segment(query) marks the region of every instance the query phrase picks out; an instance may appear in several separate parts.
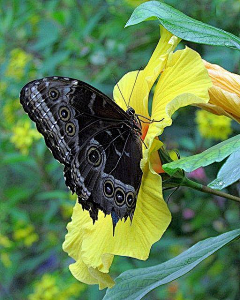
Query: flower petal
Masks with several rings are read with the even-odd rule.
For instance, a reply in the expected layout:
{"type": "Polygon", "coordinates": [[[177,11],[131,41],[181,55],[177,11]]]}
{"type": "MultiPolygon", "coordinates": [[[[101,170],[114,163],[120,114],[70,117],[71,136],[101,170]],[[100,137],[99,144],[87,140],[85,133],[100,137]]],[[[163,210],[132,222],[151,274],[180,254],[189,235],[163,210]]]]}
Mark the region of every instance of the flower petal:
{"type": "Polygon", "coordinates": [[[83,211],[80,205],[76,203],[73,214],[72,221],[68,226],[69,231],[64,242],[63,248],[69,255],[74,257],[77,262],[70,267],[72,272],[75,277],[82,281],[94,282],[94,279],[88,274],[93,274],[89,267],[93,268],[96,272],[108,273],[111,264],[113,255],[120,255],[129,256],[144,260],[148,258],[152,244],[159,240],[170,223],[171,216],[166,204],[162,198],[161,177],[146,170],[143,175],[142,185],[139,192],[137,204],[132,224],[129,219],[125,222],[120,220],[116,227],[114,236],[113,237],[112,221],[109,215],[105,216],[100,210],[98,222],[97,220],[93,226],[87,211],[83,211]]]}
{"type": "Polygon", "coordinates": [[[113,97],[117,104],[126,111],[127,109],[127,104],[134,108],[136,113],[144,116],[149,117],[148,111],[147,107],[144,107],[142,100],[149,95],[150,90],[146,83],[144,70],[140,71],[133,71],[126,74],[121,78],[117,85],[115,85],[113,93],[113,97]]]}
{"type": "MultiPolygon", "coordinates": [[[[185,48],[187,49],[177,51],[175,54],[170,55],[165,69],[161,75],[156,87],[153,100],[152,109],[152,114],[151,118],[157,121],[150,124],[145,140],[145,142],[149,148],[151,148],[151,144],[154,138],[162,133],[164,128],[171,125],[172,122],[171,117],[174,112],[181,107],[195,103],[199,103],[201,102],[205,103],[209,100],[208,90],[212,85],[211,81],[202,62],[200,55],[190,48],[185,48]]],[[[144,155],[148,156],[147,150],[144,155]]]]}
{"type": "Polygon", "coordinates": [[[84,227],[87,227],[89,224],[92,225],[92,221],[90,217],[88,212],[81,209],[80,205],[77,201],[73,210],[72,221],[67,225],[68,233],[65,238],[65,242],[63,244],[63,250],[76,261],[75,263],[70,265],[70,270],[75,278],[82,282],[89,284],[99,284],[100,289],[107,287],[111,287],[114,285],[114,281],[111,279],[110,275],[107,274],[112,263],[113,259],[113,255],[109,254],[103,255],[102,260],[99,265],[96,269],[92,268],[91,265],[86,265],[82,258],[82,245],[84,234],[84,227]],[[101,269],[101,271],[98,270],[101,269]]]}
{"type": "Polygon", "coordinates": [[[235,94],[240,98],[240,76],[236,74],[230,72],[219,66],[215,64],[212,64],[204,60],[203,59],[204,64],[208,71],[210,77],[211,77],[213,85],[217,86],[226,91],[235,94]]]}
{"type": "Polygon", "coordinates": [[[229,117],[235,120],[240,123],[240,76],[236,74],[230,72],[217,65],[214,65],[204,61],[205,67],[206,67],[211,78],[213,83],[213,87],[211,87],[209,91],[210,99],[208,103],[198,104],[197,106],[208,111],[217,115],[224,115],[229,117]]]}
{"type": "Polygon", "coordinates": [[[90,264],[94,267],[99,265],[101,258],[104,253],[110,253],[116,255],[121,255],[133,257],[144,260],[147,259],[151,248],[152,244],[159,240],[169,224],[170,220],[170,213],[162,197],[161,190],[161,177],[148,171],[149,172],[143,174],[142,184],[139,192],[137,204],[132,224],[129,219],[125,222],[120,220],[116,226],[115,235],[112,234],[112,223],[110,215],[104,218],[104,214],[100,212],[99,220],[97,221],[96,225],[89,226],[84,238],[83,247],[83,259],[86,264],[90,264]]]}
{"type": "Polygon", "coordinates": [[[90,267],[88,268],[86,264],[83,262],[81,258],[79,258],[76,262],[70,265],[69,268],[73,276],[78,280],[84,283],[89,284],[99,284],[99,290],[109,287],[111,288],[115,283],[114,281],[109,274],[104,273],[99,271],[98,269],[94,269],[90,267]]]}
{"type": "Polygon", "coordinates": [[[148,111],[148,99],[149,93],[153,85],[160,73],[163,69],[166,63],[167,58],[169,54],[177,45],[180,41],[180,39],[168,32],[164,27],[160,26],[161,38],[148,63],[144,70],[140,71],[135,71],[125,74],[122,78],[114,88],[113,95],[114,99],[120,107],[126,110],[127,108],[125,101],[128,103],[130,98],[130,106],[134,108],[137,114],[143,115],[147,117],[149,116],[148,111]]]}

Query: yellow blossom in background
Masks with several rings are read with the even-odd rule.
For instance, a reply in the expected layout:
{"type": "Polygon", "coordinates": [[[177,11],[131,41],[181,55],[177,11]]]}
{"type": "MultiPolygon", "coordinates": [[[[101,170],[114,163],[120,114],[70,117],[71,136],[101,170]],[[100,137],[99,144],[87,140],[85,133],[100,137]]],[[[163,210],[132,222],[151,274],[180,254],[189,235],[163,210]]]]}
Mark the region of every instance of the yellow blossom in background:
{"type": "Polygon", "coordinates": [[[232,132],[231,125],[231,119],[228,118],[224,116],[217,116],[206,111],[202,110],[198,110],[196,113],[196,122],[198,126],[198,129],[202,137],[212,139],[219,140],[223,140],[227,139],[232,132]]]}
{"type": "Polygon", "coordinates": [[[59,290],[56,284],[56,279],[55,277],[50,275],[51,274],[44,274],[39,282],[36,283],[33,293],[29,295],[28,299],[31,300],[48,300],[57,299],[56,296],[58,295],[59,291],[59,290]]]}
{"type": "Polygon", "coordinates": [[[79,283],[80,282],[70,282],[70,283],[65,281],[63,282],[62,278],[54,274],[44,274],[40,280],[40,281],[35,284],[33,293],[28,296],[28,300],[51,300],[55,299],[60,300],[79,299],[79,295],[85,290],[85,286],[84,285],[79,283]]]}
{"type": "Polygon", "coordinates": [[[13,125],[16,121],[17,117],[16,114],[19,108],[21,108],[20,104],[19,99],[14,100],[6,104],[5,105],[3,108],[3,114],[7,123],[10,125],[13,125]]]}
{"type": "Polygon", "coordinates": [[[0,255],[0,259],[5,268],[7,268],[11,267],[12,264],[9,254],[5,252],[2,252],[0,255]]]}
{"type": "Polygon", "coordinates": [[[209,75],[211,78],[213,85],[209,90],[210,99],[208,103],[197,104],[197,106],[210,112],[217,115],[224,115],[235,120],[240,123],[240,75],[232,73],[217,65],[204,61],[205,66],[208,71],[209,75]]]}
{"type": "Polygon", "coordinates": [[[4,248],[8,248],[12,246],[12,241],[6,236],[0,234],[0,246],[3,246],[4,248]]]}
{"type": "Polygon", "coordinates": [[[57,299],[62,300],[66,300],[71,299],[71,296],[78,296],[81,292],[85,290],[87,288],[84,285],[79,283],[80,282],[75,282],[70,285],[62,290],[58,296],[57,299]]]}
{"type": "Polygon", "coordinates": [[[13,244],[13,243],[8,237],[1,234],[0,235],[0,259],[3,265],[7,268],[11,267],[12,264],[9,253],[7,253],[8,251],[7,247],[8,248],[10,248],[13,244]]]}
{"type": "Polygon", "coordinates": [[[41,134],[35,129],[31,129],[31,124],[30,120],[25,120],[27,121],[19,121],[13,129],[13,134],[10,140],[14,144],[16,148],[20,150],[22,154],[27,155],[31,146],[35,139],[36,140],[37,140],[41,138],[41,134]]]}
{"type": "Polygon", "coordinates": [[[21,226],[20,228],[15,229],[13,235],[13,239],[16,241],[22,241],[26,247],[30,247],[33,243],[37,241],[39,238],[38,234],[36,233],[33,225],[29,224],[25,226],[21,226]]]}
{"type": "Polygon", "coordinates": [[[32,56],[21,49],[19,48],[14,48],[10,53],[10,59],[9,64],[6,71],[5,75],[12,78],[16,79],[20,79],[23,77],[25,70],[26,65],[32,60],[32,56]]]}

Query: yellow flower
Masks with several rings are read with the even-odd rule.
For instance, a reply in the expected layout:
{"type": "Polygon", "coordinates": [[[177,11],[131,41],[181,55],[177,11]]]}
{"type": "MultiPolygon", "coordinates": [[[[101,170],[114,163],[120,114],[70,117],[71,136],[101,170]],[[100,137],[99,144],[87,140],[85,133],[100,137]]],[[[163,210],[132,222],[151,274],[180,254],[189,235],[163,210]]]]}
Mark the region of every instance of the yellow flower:
{"type": "Polygon", "coordinates": [[[35,129],[31,129],[30,126],[31,126],[31,122],[28,120],[27,120],[23,122],[18,122],[14,128],[13,129],[13,135],[11,138],[11,142],[15,144],[16,148],[17,148],[23,153],[21,154],[27,155],[30,148],[34,140],[37,140],[41,138],[41,136],[39,132],[35,129]]]}
{"type": "Polygon", "coordinates": [[[12,263],[12,262],[8,253],[4,252],[0,254],[0,258],[4,266],[7,268],[11,267],[12,263]]]}
{"type": "Polygon", "coordinates": [[[32,293],[28,296],[28,300],[48,300],[56,299],[60,300],[79,299],[78,295],[79,296],[81,292],[85,289],[84,285],[77,282],[73,282],[73,283],[66,280],[68,278],[63,278],[62,275],[56,274],[55,273],[49,274],[48,273],[43,275],[41,279],[35,284],[33,293],[32,293]]]}
{"type": "Polygon", "coordinates": [[[197,105],[197,106],[217,115],[224,115],[235,120],[240,123],[240,76],[236,74],[232,73],[217,65],[212,64],[204,60],[204,63],[212,80],[213,86],[209,89],[209,93],[210,97],[209,103],[205,104],[201,104],[197,105]]]}
{"type": "Polygon", "coordinates": [[[11,247],[12,243],[11,239],[10,241],[8,237],[0,234],[0,246],[2,246],[6,248],[11,247]]]}
{"type": "Polygon", "coordinates": [[[196,120],[200,134],[205,138],[220,140],[224,140],[228,138],[228,136],[232,133],[231,124],[231,119],[228,118],[224,116],[217,116],[206,111],[200,110],[199,109],[196,113],[196,120]]]}
{"type": "Polygon", "coordinates": [[[34,293],[29,295],[28,299],[31,300],[42,300],[40,299],[49,300],[47,299],[51,300],[55,298],[57,299],[56,297],[58,294],[59,290],[56,284],[56,279],[55,277],[50,275],[51,274],[44,274],[41,279],[35,286],[34,293]]]}
{"type": "Polygon", "coordinates": [[[16,120],[16,114],[19,108],[20,108],[20,104],[19,99],[16,99],[16,100],[6,103],[4,107],[3,108],[3,114],[7,123],[10,125],[13,125],[16,120]]]}
{"type": "Polygon", "coordinates": [[[111,216],[105,216],[100,210],[97,222],[93,225],[92,221],[87,211],[83,211],[77,202],[73,211],[72,221],[67,225],[68,233],[62,248],[77,262],[69,266],[72,273],[78,280],[88,284],[99,284],[100,289],[113,286],[114,282],[108,273],[115,255],[128,256],[144,260],[148,258],[152,244],[159,240],[170,223],[171,216],[162,195],[162,183],[161,176],[157,173],[162,170],[157,151],[163,144],[157,139],[166,126],[170,126],[172,122],[171,115],[179,108],[190,104],[208,101],[208,89],[212,84],[207,72],[199,55],[194,51],[188,48],[172,53],[180,40],[161,27],[161,38],[150,60],[144,70],[127,73],[114,88],[114,98],[118,105],[126,111],[127,107],[121,94],[122,93],[125,99],[130,99],[130,106],[134,108],[137,114],[156,120],[163,120],[159,122],[153,122],[149,125],[142,123],[142,137],[147,148],[143,144],[143,157],[141,164],[143,174],[132,224],[129,219],[125,222],[119,220],[113,237],[111,216]],[[151,114],[148,113],[149,95],[151,88],[159,76],[153,97],[151,114]]]}
{"type": "Polygon", "coordinates": [[[13,236],[14,240],[19,241],[23,241],[24,245],[28,247],[29,247],[40,238],[38,236],[34,231],[34,227],[33,226],[29,224],[30,225],[22,226],[21,224],[21,227],[14,230],[13,236]]]}
{"type": "Polygon", "coordinates": [[[10,53],[10,61],[6,71],[6,76],[17,79],[21,79],[23,77],[24,73],[24,69],[29,61],[31,61],[32,58],[33,57],[21,49],[19,48],[15,48],[17,49],[13,49],[10,53]]]}

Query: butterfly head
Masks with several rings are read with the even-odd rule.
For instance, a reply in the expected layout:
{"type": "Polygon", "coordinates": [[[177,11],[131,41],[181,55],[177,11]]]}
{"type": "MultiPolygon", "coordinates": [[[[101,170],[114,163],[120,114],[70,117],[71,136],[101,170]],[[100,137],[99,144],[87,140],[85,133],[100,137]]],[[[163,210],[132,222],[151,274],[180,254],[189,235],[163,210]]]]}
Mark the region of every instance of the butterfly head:
{"type": "Polygon", "coordinates": [[[141,129],[142,129],[140,120],[139,119],[135,112],[135,111],[132,107],[128,107],[127,111],[126,112],[130,117],[132,121],[133,128],[141,135],[141,129]]]}
{"type": "Polygon", "coordinates": [[[135,110],[131,107],[129,107],[126,112],[128,115],[134,118],[135,116],[135,110]]]}

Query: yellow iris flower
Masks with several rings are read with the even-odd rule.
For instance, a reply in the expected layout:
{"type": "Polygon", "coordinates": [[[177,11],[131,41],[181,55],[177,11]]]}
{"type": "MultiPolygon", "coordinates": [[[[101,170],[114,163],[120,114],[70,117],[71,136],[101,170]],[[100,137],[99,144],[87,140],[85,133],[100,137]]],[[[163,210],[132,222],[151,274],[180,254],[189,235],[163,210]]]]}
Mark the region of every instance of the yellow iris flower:
{"type": "Polygon", "coordinates": [[[232,73],[217,65],[204,61],[205,66],[212,80],[213,86],[209,89],[209,93],[210,97],[209,103],[201,104],[196,105],[210,112],[217,115],[224,115],[240,123],[240,75],[232,73]]]}
{"type": "Polygon", "coordinates": [[[188,48],[172,53],[180,40],[161,26],[161,38],[150,60],[144,70],[127,73],[114,88],[114,98],[118,105],[126,111],[127,107],[121,95],[121,92],[126,100],[130,98],[130,106],[134,108],[137,114],[150,118],[148,111],[148,101],[150,90],[158,77],[152,104],[151,119],[163,121],[149,124],[143,124],[142,137],[147,148],[143,144],[143,157],[141,164],[143,175],[132,224],[129,219],[125,222],[119,220],[113,237],[111,216],[106,216],[100,211],[98,220],[94,225],[87,211],[83,211],[77,202],[73,210],[72,221],[67,225],[68,233],[62,248],[77,262],[70,265],[71,273],[79,280],[88,284],[99,284],[100,289],[114,286],[114,281],[108,273],[115,255],[128,256],[144,260],[148,258],[152,244],[159,240],[170,223],[171,215],[163,198],[161,177],[158,173],[162,170],[157,151],[163,144],[156,138],[163,132],[164,128],[172,123],[171,116],[178,108],[195,103],[205,103],[209,100],[208,89],[212,84],[200,56],[194,51],[188,48]]]}

